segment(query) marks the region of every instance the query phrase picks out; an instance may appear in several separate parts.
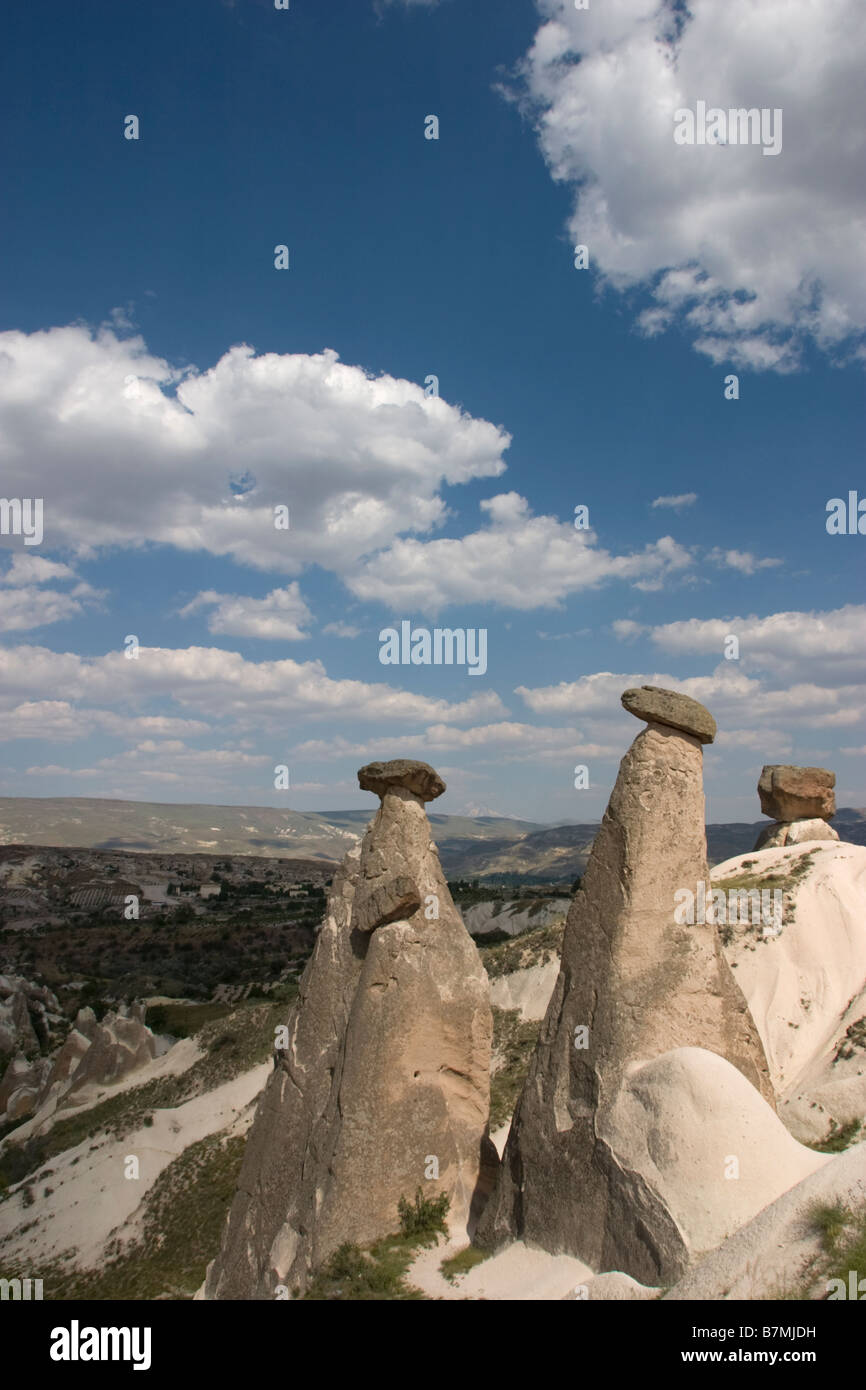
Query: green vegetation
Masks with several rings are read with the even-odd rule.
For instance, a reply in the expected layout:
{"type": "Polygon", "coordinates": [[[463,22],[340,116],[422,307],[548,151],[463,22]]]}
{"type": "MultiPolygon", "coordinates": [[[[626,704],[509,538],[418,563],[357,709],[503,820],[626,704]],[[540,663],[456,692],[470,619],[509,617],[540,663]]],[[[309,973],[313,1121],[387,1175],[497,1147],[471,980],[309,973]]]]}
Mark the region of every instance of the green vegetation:
{"type": "Polygon", "coordinates": [[[537,928],[505,941],[489,946],[480,946],[481,958],[489,977],[493,979],[520,969],[543,963],[553,956],[560,957],[565,924],[564,920],[537,928]]]}
{"type": "MultiPolygon", "coordinates": [[[[783,893],[782,906],[782,924],[790,924],[795,919],[796,889],[814,865],[815,849],[799,855],[793,848],[780,865],[765,872],[742,872],[758,861],[752,860],[741,860],[740,870],[723,879],[713,879],[712,887],[722,889],[726,894],[735,891],[772,891],[779,890],[783,893]]],[[[762,923],[742,923],[742,929],[748,934],[757,936],[758,940],[766,942],[774,938],[764,936],[762,923]]],[[[736,935],[730,923],[719,929],[723,945],[730,945],[736,935]]]]}
{"type": "Polygon", "coordinates": [[[489,1257],[490,1252],[481,1250],[470,1245],[441,1262],[440,1271],[449,1282],[454,1283],[457,1277],[468,1272],[489,1257]]]}
{"type": "Polygon", "coordinates": [[[851,1298],[851,1277],[857,1285],[866,1279],[866,1202],[853,1208],[838,1200],[833,1202],[815,1201],[806,1213],[806,1233],[820,1237],[821,1250],[817,1257],[812,1259],[795,1284],[773,1292],[770,1298],[797,1301],[828,1300],[831,1296],[851,1298]]]}
{"type": "Polygon", "coordinates": [[[846,1031],[845,1038],[841,1041],[834,1058],[834,1062],[841,1060],[849,1060],[855,1057],[858,1050],[866,1050],[866,1015],[851,1024],[846,1031]]]}
{"type": "Polygon", "coordinates": [[[846,1206],[839,1202],[831,1203],[816,1202],[807,1213],[807,1219],[812,1230],[820,1235],[825,1253],[833,1254],[839,1239],[850,1219],[850,1212],[846,1206]]]}
{"type": "Polygon", "coordinates": [[[204,1278],[206,1266],[217,1254],[226,1213],[234,1194],[244,1150],[244,1138],[215,1135],[190,1146],[162,1172],[145,1199],[142,1239],[124,1248],[118,1240],[107,1248],[106,1261],[98,1271],[81,1271],[74,1267],[74,1252],[69,1252],[59,1266],[43,1275],[45,1300],[110,1300],[191,1299],[204,1278]]]}
{"type": "Polygon", "coordinates": [[[354,1244],[345,1243],[334,1253],[321,1271],[309,1283],[304,1299],[314,1301],[417,1301],[425,1298],[423,1294],[406,1283],[405,1274],[417,1250],[417,1238],[395,1234],[363,1250],[354,1244]]]}
{"type": "Polygon", "coordinates": [[[833,1120],[829,1133],[821,1140],[809,1143],[808,1147],[819,1152],[828,1153],[836,1153],[844,1151],[857,1142],[862,1122],[858,1119],[853,1119],[841,1127],[833,1120]]]}
{"type": "Polygon", "coordinates": [[[541,1027],[540,1021],[523,1021],[518,1010],[502,1010],[494,1007],[493,1067],[491,1081],[490,1130],[494,1131],[507,1121],[512,1114],[524,1082],[541,1027]]]}
{"type": "Polygon", "coordinates": [[[446,1217],[450,1206],[450,1199],[447,1193],[443,1193],[433,1198],[425,1198],[419,1185],[413,1203],[401,1196],[398,1202],[398,1213],[402,1235],[413,1239],[418,1243],[434,1243],[439,1234],[447,1235],[446,1217]]]}
{"type": "Polygon", "coordinates": [[[419,1186],[413,1202],[402,1196],[397,1203],[401,1231],[362,1249],[351,1243],[341,1245],[307,1287],[304,1299],[318,1301],[421,1300],[426,1296],[406,1282],[405,1275],[419,1247],[437,1244],[440,1234],[447,1234],[446,1217],[451,1202],[446,1192],[432,1198],[425,1198],[419,1186]]]}

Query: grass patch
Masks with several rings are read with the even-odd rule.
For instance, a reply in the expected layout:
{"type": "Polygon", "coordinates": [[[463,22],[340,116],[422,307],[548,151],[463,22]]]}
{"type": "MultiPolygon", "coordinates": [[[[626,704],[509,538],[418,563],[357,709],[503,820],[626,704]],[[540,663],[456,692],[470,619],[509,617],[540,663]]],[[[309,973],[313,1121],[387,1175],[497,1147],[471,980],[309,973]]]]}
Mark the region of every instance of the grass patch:
{"type": "Polygon", "coordinates": [[[525,1079],[541,1027],[541,1021],[523,1021],[518,1010],[502,1010],[494,1007],[493,1066],[491,1078],[490,1130],[494,1131],[507,1122],[513,1112],[525,1079]]]}
{"type": "Polygon", "coordinates": [[[811,1230],[820,1236],[825,1253],[833,1254],[839,1239],[851,1218],[851,1213],[845,1205],[839,1202],[831,1203],[817,1202],[807,1211],[807,1218],[811,1230]]]}
{"type": "Polygon", "coordinates": [[[818,1152],[827,1153],[838,1153],[847,1149],[857,1142],[862,1122],[858,1119],[853,1119],[841,1127],[834,1121],[832,1122],[830,1131],[822,1140],[810,1143],[807,1146],[818,1152]]]}
{"type": "Polygon", "coordinates": [[[447,1234],[446,1218],[451,1200],[446,1192],[432,1198],[425,1198],[419,1186],[413,1202],[402,1196],[397,1203],[401,1233],[386,1237],[365,1248],[346,1242],[334,1252],[321,1270],[311,1279],[303,1296],[306,1301],[413,1301],[425,1299],[423,1293],[406,1282],[405,1275],[419,1247],[437,1244],[440,1234],[447,1234]]]}
{"type": "Polygon", "coordinates": [[[447,1235],[446,1217],[450,1206],[450,1198],[446,1192],[432,1198],[425,1198],[419,1185],[413,1203],[401,1196],[398,1202],[398,1213],[402,1236],[415,1239],[418,1243],[429,1243],[430,1238],[436,1238],[440,1234],[447,1235]]]}
{"type": "Polygon", "coordinates": [[[443,1260],[440,1265],[440,1270],[442,1274],[449,1282],[454,1283],[459,1276],[467,1273],[473,1268],[488,1258],[491,1252],[481,1250],[471,1245],[443,1260]]]}
{"type": "MultiPolygon", "coordinates": [[[[732,891],[782,891],[782,926],[789,924],[795,920],[796,888],[813,867],[816,850],[812,850],[798,855],[794,853],[782,863],[766,871],[743,872],[758,861],[742,860],[738,871],[724,878],[712,879],[712,887],[722,889],[726,894],[732,891]]],[[[740,923],[746,933],[755,935],[762,943],[774,938],[763,935],[763,923],[740,923]]],[[[731,945],[734,939],[734,928],[728,924],[720,928],[723,945],[731,945]]]]}
{"type": "Polygon", "coordinates": [[[565,913],[563,919],[493,945],[479,947],[480,955],[488,975],[492,979],[545,962],[554,956],[559,959],[561,953],[565,924],[565,913]]]}
{"type": "Polygon", "coordinates": [[[45,1300],[191,1300],[204,1278],[207,1264],[218,1252],[225,1217],[235,1191],[245,1144],[244,1137],[225,1138],[214,1134],[190,1146],[162,1171],[145,1199],[142,1239],[122,1250],[118,1241],[108,1245],[104,1264],[99,1271],[82,1271],[68,1266],[43,1274],[45,1300]]]}

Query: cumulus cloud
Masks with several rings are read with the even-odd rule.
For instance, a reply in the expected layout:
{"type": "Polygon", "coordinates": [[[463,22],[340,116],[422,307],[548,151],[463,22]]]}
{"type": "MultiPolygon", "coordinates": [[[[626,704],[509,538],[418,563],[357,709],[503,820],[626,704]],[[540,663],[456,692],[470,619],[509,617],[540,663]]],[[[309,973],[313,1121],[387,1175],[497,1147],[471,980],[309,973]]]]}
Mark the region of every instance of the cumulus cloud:
{"type": "Polygon", "coordinates": [[[71,566],[31,554],[13,553],[9,567],[0,576],[0,631],[23,631],[77,617],[87,608],[99,605],[105,593],[78,579],[71,566]],[[77,580],[73,588],[67,591],[39,587],[54,582],[64,582],[73,579],[77,580]]]}
{"type": "Polygon", "coordinates": [[[821,730],[849,726],[864,722],[863,688],[861,683],[822,684],[806,680],[783,686],[774,685],[772,677],[747,675],[739,662],[721,662],[710,675],[679,678],[667,672],[649,671],[626,673],[601,672],[546,687],[516,687],[516,692],[533,712],[547,716],[559,714],[599,715],[602,727],[609,720],[623,724],[619,698],[626,688],[647,684],[677,690],[707,705],[716,717],[720,728],[752,727],[757,729],[783,722],[821,730]]]}
{"type": "Polygon", "coordinates": [[[35,553],[12,553],[10,565],[0,578],[3,584],[13,586],[27,586],[55,581],[69,580],[77,577],[74,570],[66,564],[49,560],[35,553]]]}
{"type": "Polygon", "coordinates": [[[839,358],[855,354],[866,325],[866,91],[861,78],[866,61],[866,11],[859,0],[692,0],[618,0],[577,11],[571,0],[538,0],[542,23],[521,68],[520,96],[537,123],[541,148],[554,179],[574,186],[575,204],[569,230],[575,243],[585,243],[604,283],[620,290],[643,287],[652,298],[639,324],[650,335],[679,323],[712,361],[783,371],[797,367],[807,341],[839,358]],[[710,107],[782,109],[782,153],[766,158],[758,145],[675,145],[675,112],[695,108],[700,99],[710,107]]]}
{"type": "Polygon", "coordinates": [[[831,611],[794,611],[771,614],[763,618],[755,616],[718,619],[692,619],[665,624],[648,629],[654,643],[668,652],[689,655],[723,653],[726,639],[731,634],[738,638],[741,661],[779,677],[805,680],[817,674],[841,680],[866,677],[866,647],[862,638],[866,629],[866,605],[849,604],[831,611]]]}
{"type": "Polygon", "coordinates": [[[228,556],[259,569],[291,574],[314,562],[339,573],[401,534],[427,532],[446,518],[441,486],[500,476],[509,436],[495,425],[469,416],[412,382],[388,376],[370,377],[362,368],[341,363],[336,352],[256,355],[250,346],[234,346],[209,370],[177,369],[149,352],[141,336],[120,338],[113,330],[68,326],[32,333],[0,332],[0,460],[7,496],[43,496],[45,544],[88,556],[109,545],[139,546],[152,542],[228,556]],[[275,527],[274,507],[289,507],[289,529],[275,527]]]}
{"type": "Polygon", "coordinates": [[[356,638],[361,633],[362,629],[345,621],[339,620],[325,625],[322,630],[323,634],[348,639],[356,638]]]}
{"type": "Polygon", "coordinates": [[[691,553],[668,536],[649,544],[642,551],[620,557],[598,546],[595,534],[547,515],[534,516],[526,499],[513,491],[485,500],[480,505],[488,520],[486,527],[457,539],[443,538],[425,542],[403,538],[362,565],[346,582],[358,598],[379,600],[394,610],[436,612],[449,605],[496,603],[518,609],[559,608],[569,595],[611,580],[625,580],[640,589],[658,589],[668,577],[686,569],[692,564],[691,553]]]}
{"type": "Polygon", "coordinates": [[[492,690],[455,702],[364,681],[331,679],[320,660],[301,663],[288,659],[253,662],[232,651],[198,647],[177,649],[140,647],[138,660],[128,660],[121,651],[95,657],[53,652],[43,647],[22,646],[0,649],[0,708],[51,696],[61,688],[71,702],[121,705],[126,708],[144,701],[166,699],[214,719],[234,720],[243,727],[285,728],[286,718],[319,719],[331,717],[387,722],[433,720],[461,722],[505,713],[502,701],[492,690]]]}
{"type": "Polygon", "coordinates": [[[261,638],[271,640],[302,640],[310,635],[302,629],[312,621],[312,615],[300,592],[296,581],[283,588],[273,590],[261,599],[241,596],[220,594],[212,590],[203,591],[181,609],[179,615],[185,617],[205,607],[213,607],[208,619],[208,629],[216,634],[261,638]]]}

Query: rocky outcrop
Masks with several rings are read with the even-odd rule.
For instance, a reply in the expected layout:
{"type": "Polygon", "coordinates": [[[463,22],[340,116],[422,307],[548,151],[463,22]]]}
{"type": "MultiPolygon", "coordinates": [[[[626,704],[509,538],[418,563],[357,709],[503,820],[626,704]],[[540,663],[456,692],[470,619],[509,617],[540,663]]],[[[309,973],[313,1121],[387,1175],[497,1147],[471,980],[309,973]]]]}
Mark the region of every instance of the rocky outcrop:
{"type": "Polygon", "coordinates": [[[839,840],[837,832],[825,822],[835,815],[835,773],[824,768],[787,765],[764,765],[758,784],[758,790],[762,812],[773,818],[774,823],[761,831],[754,846],[755,850],[799,843],[809,840],[839,840]]]}
{"type": "MultiPolygon", "coordinates": [[[[93,1031],[88,1046],[82,1050],[78,1065],[70,1071],[71,1083],[63,1099],[72,1098],[86,1086],[113,1084],[153,1059],[160,1051],[158,1039],[144,1023],[145,1010],[143,1005],[122,1006],[115,1012],[107,1014],[102,1021],[93,1031]]],[[[60,1080],[71,1061],[70,1052],[78,1047],[86,1035],[79,1027],[66,1043],[58,1058],[51,1081],[60,1080]]]]}
{"type": "Polygon", "coordinates": [[[814,818],[791,822],[775,822],[762,830],[755,843],[754,850],[779,847],[812,841],[838,841],[840,837],[834,828],[821,819],[814,818]]]}
{"type": "Polygon", "coordinates": [[[209,1269],[203,1296],[216,1299],[273,1299],[279,1286],[303,1290],[310,1273],[346,1240],[362,1245],[397,1229],[399,1197],[411,1197],[420,1185],[427,1195],[450,1194],[452,1222],[466,1230],[491,1183],[496,1157],[487,1135],[492,1024],[487,975],[448,893],[423,805],[445,787],[429,765],[400,760],[361,769],[360,785],[375,790],[382,802],[359,847],[351,849],[334,879],[325,921],[300,985],[300,997],[288,1029],[288,1045],[275,1053],[275,1067],[259,1103],[219,1255],[209,1269]]]}
{"type": "Polygon", "coordinates": [[[15,975],[0,975],[0,1058],[21,1054],[30,1057],[36,1056],[48,1049],[56,1029],[63,1019],[61,1005],[51,990],[15,975]]]}
{"type": "MultiPolygon", "coordinates": [[[[651,702],[640,692],[626,692],[622,703],[633,710],[652,709],[654,717],[624,757],[580,890],[575,895],[566,925],[561,968],[511,1128],[496,1189],[479,1226],[477,1242],[493,1248],[512,1238],[576,1256],[596,1269],[618,1269],[647,1284],[665,1283],[681,1271],[688,1257],[689,1238],[656,1179],[643,1170],[622,1140],[622,1105],[633,1070],[677,1049],[700,1049],[728,1060],[771,1106],[773,1095],[760,1039],[711,925],[677,923],[674,894],[684,889],[694,894],[707,877],[701,742],[710,740],[715,727],[711,714],[686,697],[650,689],[651,702]]],[[[677,1145],[679,1134],[658,1133],[653,1145],[677,1145]]]]}
{"type": "Polygon", "coordinates": [[[165,1051],[168,1043],[154,1035],[144,1022],[145,1011],[142,1005],[121,1005],[116,1012],[109,1012],[99,1024],[90,1008],[80,1010],[64,1042],[52,1057],[44,1057],[30,1063],[21,1053],[10,1064],[0,1084],[0,1118],[5,1123],[35,1114],[39,1122],[66,1105],[80,1104],[85,1088],[115,1083],[165,1051]]]}

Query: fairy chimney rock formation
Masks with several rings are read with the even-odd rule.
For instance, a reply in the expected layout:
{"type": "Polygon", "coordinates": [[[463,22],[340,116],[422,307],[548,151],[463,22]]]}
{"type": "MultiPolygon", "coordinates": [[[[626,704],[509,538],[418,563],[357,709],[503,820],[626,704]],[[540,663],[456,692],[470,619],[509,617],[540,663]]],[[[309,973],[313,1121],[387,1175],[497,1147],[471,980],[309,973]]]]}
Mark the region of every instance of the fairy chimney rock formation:
{"type": "MultiPolygon", "coordinates": [[[[622,1141],[622,1099],[637,1068],[677,1048],[703,1049],[729,1060],[772,1105],[772,1091],[761,1041],[711,925],[677,921],[675,893],[707,881],[702,745],[715,737],[715,720],[700,703],[673,692],[646,687],[623,694],[624,707],[649,722],[625,755],[584,876],[567,918],[560,971],[503,1154],[497,1186],[479,1224],[477,1242],[489,1249],[517,1237],[552,1252],[575,1255],[595,1269],[624,1271],[645,1284],[663,1282],[682,1268],[688,1256],[685,1236],[648,1171],[639,1171],[626,1156],[641,1146],[622,1141]]],[[[677,1134],[659,1134],[657,1144],[677,1144],[677,1134]]]]}
{"type": "Polygon", "coordinates": [[[218,1299],[270,1299],[281,1285],[293,1293],[344,1241],[363,1245],[397,1230],[400,1196],[450,1194],[449,1222],[466,1232],[494,1178],[496,1155],[487,1133],[492,1018],[486,972],[449,894],[423,804],[444,792],[444,783],[428,764],[402,759],[361,768],[359,783],[382,799],[361,843],[347,853],[330,890],[325,921],[300,984],[299,1000],[288,1025],[288,1046],[275,1052],[275,1068],[259,1101],[219,1255],[209,1268],[203,1297],[218,1299]]]}
{"type": "Polygon", "coordinates": [[[814,840],[839,840],[838,833],[827,823],[835,814],[835,774],[829,769],[788,765],[764,765],[757,785],[762,813],[773,818],[774,823],[762,829],[755,846],[755,850],[814,840]]]}

